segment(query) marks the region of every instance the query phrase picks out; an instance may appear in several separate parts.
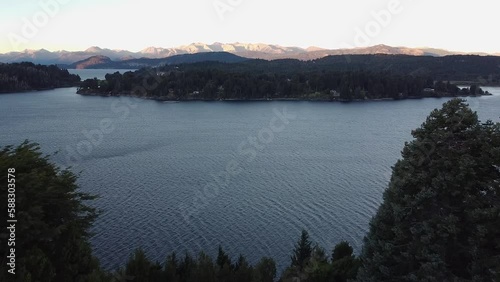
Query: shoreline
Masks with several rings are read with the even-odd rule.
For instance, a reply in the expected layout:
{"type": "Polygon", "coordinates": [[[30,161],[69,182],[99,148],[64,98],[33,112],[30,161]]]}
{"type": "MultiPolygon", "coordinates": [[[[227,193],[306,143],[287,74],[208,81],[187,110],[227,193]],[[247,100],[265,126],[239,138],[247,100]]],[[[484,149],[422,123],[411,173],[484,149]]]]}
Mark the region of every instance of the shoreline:
{"type": "Polygon", "coordinates": [[[176,103],[181,102],[261,102],[284,101],[293,101],[300,102],[304,101],[311,102],[340,102],[344,103],[355,102],[399,101],[406,100],[412,100],[428,98],[460,98],[477,97],[490,96],[494,95],[488,92],[481,95],[446,95],[424,96],[420,97],[416,96],[410,96],[398,99],[390,98],[362,99],[354,99],[350,100],[340,99],[318,99],[296,98],[271,98],[249,99],[175,99],[171,99],[164,97],[146,97],[137,95],[123,94],[110,94],[89,92],[85,93],[77,90],[76,94],[84,96],[107,97],[125,97],[164,102],[176,103]]]}
{"type": "Polygon", "coordinates": [[[60,89],[65,88],[71,88],[78,87],[78,85],[65,85],[67,86],[54,87],[35,89],[26,90],[10,91],[0,91],[0,95],[5,94],[11,94],[28,93],[44,91],[60,89]]]}

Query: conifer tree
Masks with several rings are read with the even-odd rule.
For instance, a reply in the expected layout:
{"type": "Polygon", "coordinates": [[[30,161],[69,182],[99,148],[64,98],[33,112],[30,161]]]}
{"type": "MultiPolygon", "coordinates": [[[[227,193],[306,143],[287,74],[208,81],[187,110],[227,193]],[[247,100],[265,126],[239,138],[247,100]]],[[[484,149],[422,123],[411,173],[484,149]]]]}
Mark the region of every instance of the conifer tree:
{"type": "Polygon", "coordinates": [[[422,126],[413,132],[414,140],[406,144],[402,152],[402,157],[393,168],[393,174],[388,188],[384,193],[383,202],[371,223],[369,232],[366,237],[362,254],[363,265],[358,276],[359,281],[495,281],[499,276],[500,253],[500,125],[491,122],[481,123],[476,113],[470,110],[464,100],[454,99],[444,104],[442,109],[433,111],[422,126]]]}
{"type": "Polygon", "coordinates": [[[302,271],[308,261],[311,257],[312,251],[313,249],[311,240],[310,240],[308,232],[306,230],[302,230],[301,237],[295,246],[294,251],[293,249],[293,254],[291,257],[291,266],[293,267],[297,267],[299,271],[302,271]]]}

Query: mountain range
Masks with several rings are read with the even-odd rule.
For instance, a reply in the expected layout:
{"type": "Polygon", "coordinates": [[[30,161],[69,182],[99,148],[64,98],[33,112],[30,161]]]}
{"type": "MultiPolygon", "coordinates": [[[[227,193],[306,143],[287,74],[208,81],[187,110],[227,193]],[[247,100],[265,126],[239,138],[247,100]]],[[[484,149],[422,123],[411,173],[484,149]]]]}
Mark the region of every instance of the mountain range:
{"type": "Polygon", "coordinates": [[[155,67],[165,65],[170,65],[185,64],[201,62],[209,62],[236,63],[248,60],[247,58],[242,57],[226,52],[203,52],[205,53],[184,54],[171,56],[164,58],[145,58],[135,59],[117,60],[115,61],[108,57],[100,55],[91,57],[68,65],[58,65],[61,67],[68,69],[138,69],[144,67],[155,67]]]}
{"type": "MultiPolygon", "coordinates": [[[[125,50],[114,50],[102,48],[94,46],[82,51],[56,51],[52,52],[44,49],[36,50],[27,50],[20,52],[11,52],[0,55],[0,62],[9,63],[15,62],[28,61],[39,64],[56,64],[64,66],[71,65],[75,67],[86,68],[109,61],[119,62],[124,61],[134,63],[134,60],[153,59],[163,59],[179,55],[206,53],[220,53],[224,52],[229,53],[245,58],[273,60],[274,59],[286,59],[312,60],[332,55],[386,54],[397,55],[434,56],[438,57],[441,56],[465,54],[482,55],[493,55],[500,56],[500,53],[493,54],[456,52],[441,49],[425,48],[394,47],[385,45],[379,45],[368,47],[345,49],[326,49],[318,47],[301,48],[299,47],[287,47],[276,45],[259,43],[255,44],[245,43],[216,43],[211,44],[193,43],[188,45],[172,48],[150,47],[144,49],[138,52],[134,52],[125,50]]],[[[236,58],[225,58],[231,60],[236,58]]]]}

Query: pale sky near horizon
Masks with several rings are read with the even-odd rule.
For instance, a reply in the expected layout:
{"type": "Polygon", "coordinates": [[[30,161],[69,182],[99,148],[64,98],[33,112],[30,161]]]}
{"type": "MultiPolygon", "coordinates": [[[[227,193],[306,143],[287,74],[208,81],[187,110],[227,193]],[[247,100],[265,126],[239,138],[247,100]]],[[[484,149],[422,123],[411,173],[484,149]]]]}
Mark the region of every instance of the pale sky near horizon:
{"type": "Polygon", "coordinates": [[[91,46],[138,51],[150,46],[161,47],[175,47],[196,42],[211,43],[216,42],[231,43],[235,42],[272,44],[303,47],[316,46],[332,49],[347,47],[360,47],[381,44],[396,46],[441,48],[455,51],[500,53],[500,41],[497,37],[499,2],[490,0],[465,1],[433,0],[340,0],[336,1],[314,0],[304,1],[282,0],[181,0],[36,0],[10,1],[0,0],[0,53],[27,49],[68,50],[84,50],[91,46]]]}

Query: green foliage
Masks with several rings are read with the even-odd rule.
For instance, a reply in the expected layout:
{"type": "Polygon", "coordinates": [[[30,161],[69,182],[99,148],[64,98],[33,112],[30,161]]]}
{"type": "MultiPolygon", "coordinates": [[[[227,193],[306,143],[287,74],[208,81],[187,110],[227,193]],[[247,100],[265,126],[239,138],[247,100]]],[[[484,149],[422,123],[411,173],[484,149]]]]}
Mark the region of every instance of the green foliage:
{"type": "Polygon", "coordinates": [[[476,113],[471,111],[465,101],[456,99],[445,103],[442,109],[433,111],[422,126],[412,133],[415,140],[405,145],[402,154],[403,159],[396,163],[388,189],[384,192],[384,201],[370,225],[370,231],[366,237],[362,257],[363,265],[358,277],[362,281],[384,281],[388,280],[407,281],[462,281],[466,280],[483,281],[492,281],[498,278],[498,266],[500,262],[500,154],[500,125],[490,122],[480,123],[476,113]]]}
{"type": "Polygon", "coordinates": [[[225,265],[231,266],[231,261],[229,257],[224,251],[220,245],[219,244],[217,260],[217,264],[221,270],[225,265]]]}
{"type": "Polygon", "coordinates": [[[316,281],[320,282],[325,281],[331,281],[332,277],[332,270],[333,272],[332,266],[329,262],[324,249],[316,245],[313,249],[309,260],[304,270],[304,273],[298,275],[298,277],[302,277],[304,281],[316,281]]]}
{"type": "Polygon", "coordinates": [[[81,90],[88,89],[92,89],[96,90],[99,89],[99,80],[96,78],[92,78],[94,79],[87,79],[83,81],[80,85],[78,89],[81,90]]]}
{"type": "Polygon", "coordinates": [[[180,262],[177,271],[176,271],[179,275],[179,280],[183,282],[192,281],[192,277],[193,273],[196,268],[196,262],[187,252],[184,257],[180,262]]]}
{"type": "Polygon", "coordinates": [[[268,257],[263,257],[256,265],[253,277],[253,281],[256,282],[273,282],[276,276],[276,265],[273,259],[268,257]]]}
{"type": "Polygon", "coordinates": [[[360,265],[360,260],[355,257],[353,253],[353,249],[348,242],[343,241],[336,245],[332,253],[332,260],[333,274],[334,281],[344,282],[350,279],[355,279],[357,274],[358,269],[360,265]]]}
{"type": "Polygon", "coordinates": [[[295,246],[295,247],[293,251],[293,255],[291,257],[291,267],[296,267],[300,271],[302,271],[305,266],[308,262],[311,257],[312,251],[312,242],[310,241],[308,232],[306,230],[302,230],[301,237],[295,246]]]}
{"type": "MultiPolygon", "coordinates": [[[[91,274],[94,278],[101,276],[98,262],[92,255],[91,249],[88,240],[90,236],[89,230],[97,215],[97,211],[85,203],[90,200],[94,200],[94,196],[79,191],[76,182],[76,176],[69,171],[61,170],[49,161],[49,156],[42,156],[38,144],[26,142],[17,147],[7,146],[0,151],[0,181],[5,188],[0,189],[2,203],[7,203],[7,174],[8,168],[15,168],[15,186],[16,234],[15,246],[16,250],[16,278],[20,281],[87,281],[91,274]]],[[[9,236],[4,225],[7,221],[7,212],[1,212],[0,217],[2,224],[0,232],[0,237],[3,241],[0,245],[0,254],[7,254],[7,245],[4,240],[9,236]]],[[[2,276],[7,274],[5,256],[2,255],[2,263],[0,267],[0,280],[5,281],[2,276]]]]}
{"type": "Polygon", "coordinates": [[[218,250],[217,261],[216,259],[217,265],[217,281],[225,282],[226,281],[231,281],[233,273],[233,266],[229,257],[223,250],[221,246],[219,246],[218,250]]]}
{"type": "Polygon", "coordinates": [[[281,281],[286,282],[300,281],[307,282],[315,282],[346,281],[349,279],[355,279],[360,263],[359,259],[354,256],[352,247],[346,242],[342,242],[336,245],[332,253],[332,259],[329,263],[326,253],[323,248],[317,245],[311,248],[312,244],[306,231],[302,231],[301,237],[296,245],[293,253],[291,266],[286,269],[282,275],[281,281]]]}
{"type": "Polygon", "coordinates": [[[199,255],[197,264],[197,268],[194,272],[193,276],[194,280],[192,281],[205,281],[210,282],[221,281],[225,281],[223,280],[217,279],[217,270],[213,263],[211,258],[207,255],[204,253],[202,251],[199,255]]]}
{"type": "Polygon", "coordinates": [[[332,252],[332,262],[334,262],[347,257],[351,257],[353,254],[353,249],[349,244],[348,242],[344,241],[343,241],[338,244],[335,247],[332,252]]]}
{"type": "Polygon", "coordinates": [[[178,263],[177,259],[176,254],[174,251],[172,254],[168,256],[166,262],[164,266],[165,278],[166,282],[175,282],[179,281],[178,274],[177,276],[178,263]]]}
{"type": "Polygon", "coordinates": [[[249,264],[243,255],[240,255],[237,262],[235,266],[235,270],[234,281],[243,282],[251,282],[253,279],[254,271],[253,267],[249,264]]]}
{"type": "Polygon", "coordinates": [[[125,272],[128,277],[133,277],[137,281],[153,281],[150,279],[150,275],[154,266],[152,262],[146,257],[146,255],[142,249],[138,249],[131,257],[127,263],[125,268],[125,272]]]}
{"type": "Polygon", "coordinates": [[[67,70],[63,70],[55,65],[46,66],[44,65],[36,65],[32,63],[24,62],[20,63],[4,64],[0,63],[0,93],[5,92],[13,92],[35,90],[50,89],[52,88],[76,86],[80,81],[80,76],[71,74],[67,70]]]}
{"type": "MultiPolygon", "coordinates": [[[[139,249],[130,258],[126,265],[125,269],[122,269],[112,275],[119,280],[149,282],[163,281],[172,282],[196,282],[200,281],[209,282],[248,282],[273,281],[276,276],[276,265],[273,259],[269,258],[264,258],[258,262],[255,268],[249,264],[244,256],[240,255],[236,263],[232,265],[226,260],[221,266],[213,261],[211,257],[202,252],[195,258],[186,253],[182,259],[178,260],[175,252],[168,256],[163,267],[157,263],[153,263],[148,259],[143,251],[139,249]]],[[[223,257],[229,259],[221,247],[218,258],[223,257]]]]}

